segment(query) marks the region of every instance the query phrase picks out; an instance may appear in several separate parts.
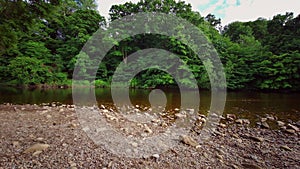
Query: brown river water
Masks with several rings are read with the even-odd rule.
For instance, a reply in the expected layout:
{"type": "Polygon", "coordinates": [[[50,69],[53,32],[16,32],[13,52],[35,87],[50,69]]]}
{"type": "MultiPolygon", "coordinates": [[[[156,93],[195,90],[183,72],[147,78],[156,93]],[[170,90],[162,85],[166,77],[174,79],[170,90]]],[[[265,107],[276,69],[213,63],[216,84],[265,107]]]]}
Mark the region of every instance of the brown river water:
{"type": "MultiPolygon", "coordinates": [[[[292,121],[296,122],[300,120],[300,93],[272,93],[250,92],[227,92],[226,106],[225,107],[224,114],[230,113],[235,114],[240,118],[246,118],[253,122],[259,121],[259,117],[265,117],[267,113],[278,117],[278,120],[287,121],[285,122],[292,121]]],[[[67,104],[72,104],[72,89],[49,89],[45,90],[39,89],[32,90],[11,88],[5,87],[0,87],[0,103],[27,104],[36,104],[56,102],[67,104]]],[[[148,97],[151,90],[137,89],[131,89],[129,92],[130,99],[133,105],[150,106],[148,97]]],[[[167,101],[166,108],[171,109],[180,108],[181,99],[179,90],[174,89],[164,89],[164,93],[167,101]]],[[[113,102],[110,89],[106,88],[95,89],[95,93],[98,104],[109,104],[111,105],[115,102],[113,102]]],[[[200,112],[204,114],[209,110],[211,99],[211,95],[210,91],[200,91],[200,112]]],[[[77,89],[84,94],[92,91],[86,88],[85,88],[77,89]]],[[[196,91],[185,91],[184,94],[189,95],[196,91]]],[[[194,101],[192,100],[185,100],[186,103],[194,101]]]]}

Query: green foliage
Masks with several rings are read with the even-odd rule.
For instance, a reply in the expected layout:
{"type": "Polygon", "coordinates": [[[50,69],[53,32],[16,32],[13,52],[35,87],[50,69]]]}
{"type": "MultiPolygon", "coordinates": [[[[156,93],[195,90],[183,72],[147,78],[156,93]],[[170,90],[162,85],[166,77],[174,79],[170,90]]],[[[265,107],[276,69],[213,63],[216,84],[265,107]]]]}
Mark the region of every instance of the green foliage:
{"type": "MultiPolygon", "coordinates": [[[[93,84],[97,87],[108,87],[116,69],[122,61],[126,66],[128,72],[135,70],[146,65],[146,63],[151,62],[151,58],[144,57],[141,61],[142,65],[131,65],[126,62],[129,55],[140,50],[151,48],[159,48],[176,54],[186,66],[178,66],[174,61],[162,60],[169,63],[164,70],[173,70],[176,66],[175,77],[155,68],[147,69],[140,73],[130,81],[131,87],[140,87],[149,88],[161,86],[171,87],[178,85],[175,79],[180,79],[178,83],[189,88],[195,87],[191,75],[185,72],[191,71],[197,81],[200,88],[210,89],[210,81],[217,82],[218,78],[217,72],[209,78],[208,73],[216,71],[209,60],[201,61],[195,53],[182,41],[188,41],[191,37],[185,37],[182,31],[186,27],[178,22],[178,26],[173,28],[177,34],[173,37],[167,37],[160,35],[153,35],[147,34],[130,37],[120,42],[116,42],[115,34],[110,34],[105,41],[113,42],[115,46],[109,51],[100,65],[95,65],[94,61],[84,52],[79,53],[84,45],[98,29],[103,29],[106,25],[106,21],[96,10],[95,0],[51,0],[43,1],[29,0],[7,1],[0,1],[0,83],[13,82],[24,85],[35,84],[70,85],[75,65],[77,65],[75,72],[82,85],[89,85],[93,84]],[[93,78],[93,71],[97,68],[96,79],[93,78]]],[[[294,17],[294,13],[279,14],[270,19],[259,18],[255,21],[245,22],[234,22],[221,29],[221,20],[210,14],[203,18],[199,12],[192,11],[192,6],[183,1],[167,0],[141,0],[136,3],[128,2],[118,5],[113,5],[110,10],[110,21],[141,12],[161,12],[178,16],[185,19],[198,27],[215,47],[224,66],[226,74],[228,89],[288,90],[300,90],[300,15],[294,17]]],[[[148,30],[154,26],[142,25],[148,30]]],[[[124,28],[132,26],[124,22],[124,28]]],[[[121,28],[118,34],[124,34],[121,28]]],[[[128,76],[125,71],[122,78],[128,76]]]]}
{"type": "Polygon", "coordinates": [[[13,59],[8,66],[9,69],[11,74],[12,79],[16,79],[17,80],[19,84],[27,85],[28,84],[43,84],[49,81],[49,77],[50,79],[53,73],[49,72],[49,67],[46,66],[42,64],[42,62],[35,58],[25,57],[18,57],[14,59],[13,59]]]}

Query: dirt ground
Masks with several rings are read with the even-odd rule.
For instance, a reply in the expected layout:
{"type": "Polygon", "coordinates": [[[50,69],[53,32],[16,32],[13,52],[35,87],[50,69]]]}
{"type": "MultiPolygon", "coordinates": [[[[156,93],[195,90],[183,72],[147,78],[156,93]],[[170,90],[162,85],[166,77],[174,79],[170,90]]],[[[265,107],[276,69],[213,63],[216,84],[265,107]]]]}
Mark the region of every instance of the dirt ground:
{"type": "MultiPolygon", "coordinates": [[[[106,150],[100,145],[96,145],[87,135],[80,126],[73,106],[69,105],[51,105],[47,106],[35,105],[20,105],[2,104],[0,108],[0,169],[13,168],[104,168],[141,168],[145,169],[160,168],[172,168],[176,169],[183,168],[300,168],[300,154],[299,123],[293,122],[286,123],[277,122],[280,128],[275,130],[261,127],[249,127],[248,121],[239,120],[238,117],[225,117],[221,124],[213,134],[209,141],[199,144],[198,146],[179,140],[177,145],[165,152],[148,157],[142,158],[138,158],[120,157],[106,150]]],[[[190,132],[190,138],[197,143],[200,138],[197,132],[190,132]]],[[[276,119],[262,119],[263,121],[276,119]]]]}

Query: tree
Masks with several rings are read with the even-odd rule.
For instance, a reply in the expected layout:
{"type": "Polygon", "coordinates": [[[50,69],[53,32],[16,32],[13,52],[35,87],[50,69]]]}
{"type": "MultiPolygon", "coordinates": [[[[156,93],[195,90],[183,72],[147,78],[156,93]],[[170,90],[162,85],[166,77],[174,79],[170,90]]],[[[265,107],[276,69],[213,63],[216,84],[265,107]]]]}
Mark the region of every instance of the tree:
{"type": "Polygon", "coordinates": [[[11,74],[11,78],[18,81],[17,83],[20,84],[26,85],[31,84],[29,85],[38,84],[42,84],[48,82],[49,78],[51,78],[52,74],[51,73],[50,68],[42,64],[42,61],[39,60],[35,58],[25,57],[18,57],[14,59],[13,59],[8,66],[9,69],[11,74]]]}

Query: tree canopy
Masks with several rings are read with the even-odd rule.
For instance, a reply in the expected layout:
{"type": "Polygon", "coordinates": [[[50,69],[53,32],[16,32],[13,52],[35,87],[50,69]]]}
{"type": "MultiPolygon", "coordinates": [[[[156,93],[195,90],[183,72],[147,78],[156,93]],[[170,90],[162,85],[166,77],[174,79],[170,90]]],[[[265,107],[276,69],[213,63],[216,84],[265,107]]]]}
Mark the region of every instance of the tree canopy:
{"type": "MultiPolygon", "coordinates": [[[[107,25],[115,20],[142,12],[159,12],[178,16],[188,21],[200,29],[216,49],[225,68],[228,89],[267,90],[300,90],[300,15],[296,16],[292,13],[279,14],[270,19],[259,18],[255,21],[243,22],[233,22],[221,28],[221,20],[210,14],[204,17],[198,12],[192,10],[192,6],[184,1],[166,0],[141,0],[136,3],[128,2],[118,5],[113,5],[109,11],[110,19],[106,20],[98,12],[95,0],[49,0],[45,1],[27,0],[1,0],[0,5],[0,82],[8,84],[36,85],[41,84],[49,84],[56,85],[67,84],[72,77],[75,63],[79,57],[90,57],[85,53],[80,53],[81,49],[97,30],[105,30],[107,25]]],[[[99,66],[95,83],[101,86],[109,85],[115,70],[121,62],[126,62],[126,58],[134,52],[149,48],[157,48],[164,49],[178,55],[182,61],[188,65],[196,79],[200,88],[209,89],[210,85],[208,76],[204,64],[190,48],[176,38],[160,35],[144,34],[128,38],[116,44],[107,54],[104,60],[99,66]]],[[[131,87],[141,87],[145,88],[162,86],[171,87],[177,85],[173,78],[165,72],[154,69],[148,69],[138,74],[131,82],[131,87]]],[[[179,81],[187,87],[192,87],[189,77],[185,76],[179,81]]],[[[92,82],[92,78],[87,75],[88,69],[82,69],[79,74],[92,82]]],[[[169,63],[169,68],[176,67],[175,63],[169,63]]],[[[90,63],[82,63],[84,67],[89,67],[90,63]]],[[[113,36],[108,40],[115,41],[113,36]]],[[[136,65],[130,65],[133,70],[136,65]]],[[[180,31],[177,36],[181,36],[180,31]]]]}

